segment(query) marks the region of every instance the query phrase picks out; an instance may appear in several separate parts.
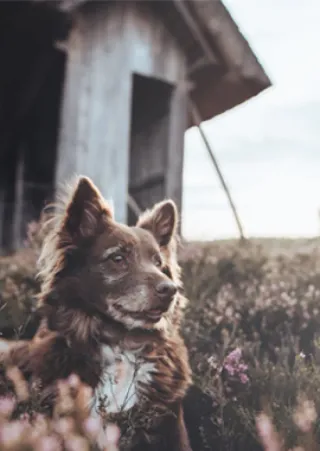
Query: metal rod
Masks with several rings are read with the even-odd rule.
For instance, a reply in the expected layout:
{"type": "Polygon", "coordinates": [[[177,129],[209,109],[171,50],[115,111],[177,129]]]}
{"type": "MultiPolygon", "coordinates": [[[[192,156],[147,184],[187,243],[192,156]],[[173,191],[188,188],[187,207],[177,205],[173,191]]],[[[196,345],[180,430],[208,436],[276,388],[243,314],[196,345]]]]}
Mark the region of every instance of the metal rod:
{"type": "Polygon", "coordinates": [[[232,211],[235,219],[241,240],[244,240],[245,238],[242,225],[235,205],[232,198],[231,194],[224,177],[219,166],[219,164],[214,154],[211,146],[201,125],[202,120],[199,112],[197,107],[189,96],[189,107],[192,118],[194,123],[197,127],[207,150],[216,170],[222,186],[225,192],[232,211]]]}

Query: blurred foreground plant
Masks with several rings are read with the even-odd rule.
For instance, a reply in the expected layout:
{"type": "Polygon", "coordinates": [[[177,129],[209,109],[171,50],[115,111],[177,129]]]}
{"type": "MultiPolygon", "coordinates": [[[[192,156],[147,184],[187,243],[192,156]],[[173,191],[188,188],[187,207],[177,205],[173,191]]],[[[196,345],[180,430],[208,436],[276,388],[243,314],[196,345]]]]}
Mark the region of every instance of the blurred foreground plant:
{"type": "Polygon", "coordinates": [[[100,417],[91,416],[89,408],[92,398],[92,390],[87,386],[81,383],[77,375],[72,375],[66,380],[58,381],[58,395],[51,418],[35,409],[37,390],[28,390],[26,382],[17,368],[9,368],[6,372],[8,378],[13,382],[14,390],[14,395],[9,391],[0,398],[0,449],[4,451],[95,451],[99,442],[99,449],[107,451],[118,451],[119,430],[116,425],[110,424],[103,430],[100,417]]]}

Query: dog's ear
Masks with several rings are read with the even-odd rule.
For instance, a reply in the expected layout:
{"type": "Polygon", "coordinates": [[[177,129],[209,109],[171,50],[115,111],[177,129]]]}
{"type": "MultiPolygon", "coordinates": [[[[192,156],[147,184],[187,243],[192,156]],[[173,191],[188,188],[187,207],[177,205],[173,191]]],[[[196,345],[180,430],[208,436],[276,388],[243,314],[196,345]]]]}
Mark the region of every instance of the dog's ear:
{"type": "Polygon", "coordinates": [[[78,181],[73,193],[70,201],[66,208],[61,231],[69,237],[73,242],[82,238],[90,238],[99,232],[99,228],[103,220],[108,218],[112,219],[112,214],[111,210],[105,202],[97,187],[93,184],[89,178],[85,177],[81,177],[78,181]]]}
{"type": "Polygon", "coordinates": [[[141,215],[137,223],[137,226],[148,230],[154,235],[161,248],[162,247],[167,246],[175,239],[177,231],[178,215],[177,208],[175,204],[172,200],[166,200],[156,204],[151,210],[148,210],[141,215]]]}

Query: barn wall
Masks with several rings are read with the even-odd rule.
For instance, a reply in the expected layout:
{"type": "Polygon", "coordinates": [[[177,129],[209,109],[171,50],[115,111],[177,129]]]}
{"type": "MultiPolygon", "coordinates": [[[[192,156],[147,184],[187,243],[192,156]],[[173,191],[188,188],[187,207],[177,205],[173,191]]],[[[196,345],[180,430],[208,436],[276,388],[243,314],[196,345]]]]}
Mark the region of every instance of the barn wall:
{"type": "Polygon", "coordinates": [[[0,252],[7,253],[21,245],[26,236],[27,225],[30,221],[38,219],[40,212],[46,201],[50,200],[54,171],[57,125],[59,114],[59,105],[64,68],[64,55],[55,48],[54,44],[57,39],[62,39],[67,35],[69,23],[64,14],[47,6],[26,2],[0,2],[0,58],[1,62],[0,79],[0,252]]]}
{"type": "MultiPolygon", "coordinates": [[[[132,133],[132,104],[133,74],[139,74],[156,78],[174,85],[184,76],[185,62],[182,51],[152,9],[152,2],[138,5],[133,2],[101,3],[87,3],[77,14],[67,45],[68,58],[63,103],[56,176],[56,185],[63,183],[75,174],[84,174],[92,178],[106,198],[112,198],[115,206],[116,220],[127,222],[127,196],[129,181],[129,161],[132,133]]],[[[148,129],[155,129],[158,125],[168,123],[162,139],[143,140],[141,152],[148,152],[148,156],[137,156],[137,161],[165,161],[164,166],[159,168],[166,177],[167,165],[168,134],[174,133],[170,123],[170,106],[168,112],[148,129]]],[[[167,192],[165,179],[159,194],[167,192]]],[[[135,155],[131,151],[131,165],[135,163],[135,155]]],[[[139,177],[138,169],[135,165],[135,176],[139,177]]]]}
{"type": "Polygon", "coordinates": [[[75,174],[83,174],[92,178],[106,198],[112,198],[116,206],[116,218],[121,221],[126,221],[126,206],[128,170],[128,156],[131,96],[131,84],[130,69],[123,38],[124,26],[124,17],[122,9],[101,4],[88,4],[79,11],[67,44],[68,48],[68,57],[61,122],[56,178],[56,185],[63,183],[75,174]]]}
{"type": "MultiPolygon", "coordinates": [[[[186,108],[186,104],[181,100],[184,95],[179,87],[185,76],[186,66],[185,54],[172,34],[168,31],[159,17],[158,11],[152,8],[152,3],[143,2],[133,5],[128,12],[127,35],[132,71],[134,75],[132,117],[130,159],[130,193],[142,209],[147,208],[166,197],[173,198],[180,208],[182,195],[182,171],[186,108]]],[[[134,222],[134,216],[129,215],[130,222],[134,222]]]]}
{"type": "Polygon", "coordinates": [[[159,15],[157,10],[153,7],[152,2],[141,2],[137,3],[123,2],[123,8],[126,9],[125,28],[126,26],[125,35],[127,48],[132,72],[147,76],[154,77],[176,85],[185,74],[186,58],[180,46],[170,31],[168,31],[159,15]]]}

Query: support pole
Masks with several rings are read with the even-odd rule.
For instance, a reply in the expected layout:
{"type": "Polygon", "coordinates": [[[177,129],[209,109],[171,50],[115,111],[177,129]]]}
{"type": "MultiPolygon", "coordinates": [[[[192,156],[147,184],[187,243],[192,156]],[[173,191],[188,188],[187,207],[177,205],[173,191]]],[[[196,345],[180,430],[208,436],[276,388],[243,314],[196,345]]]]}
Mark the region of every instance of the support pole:
{"type": "Polygon", "coordinates": [[[192,118],[194,125],[196,125],[207,150],[217,172],[219,179],[227,197],[229,203],[235,219],[241,240],[245,240],[245,238],[242,225],[236,208],[229,189],[225,180],[222,173],[217,160],[214,154],[211,146],[201,125],[202,120],[198,109],[189,96],[189,108],[192,118]]]}

